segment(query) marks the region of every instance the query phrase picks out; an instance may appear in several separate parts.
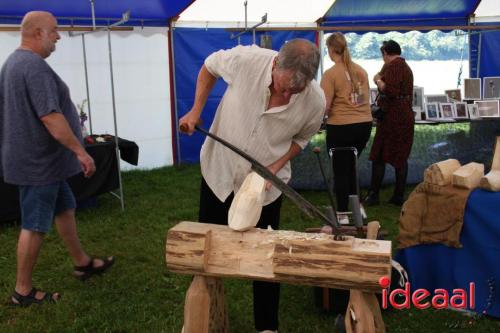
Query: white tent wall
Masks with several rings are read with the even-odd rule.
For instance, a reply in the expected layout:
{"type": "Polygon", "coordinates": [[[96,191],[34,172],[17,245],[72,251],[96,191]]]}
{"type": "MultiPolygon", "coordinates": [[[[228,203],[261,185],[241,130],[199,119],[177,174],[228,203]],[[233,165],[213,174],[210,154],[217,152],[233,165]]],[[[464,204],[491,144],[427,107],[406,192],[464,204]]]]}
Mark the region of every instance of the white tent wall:
{"type": "MultiPolygon", "coordinates": [[[[124,170],[138,168],[149,169],[173,164],[171,125],[168,42],[167,28],[136,28],[132,31],[113,31],[111,37],[118,134],[122,138],[136,142],[139,147],[139,162],[137,168],[123,161],[121,165],[124,170]]],[[[93,134],[114,134],[114,130],[107,33],[102,31],[85,35],[93,134]]],[[[67,32],[61,32],[61,38],[56,45],[57,49],[47,60],[50,65],[69,86],[73,102],[80,105],[87,97],[81,36],[69,37],[67,32]]],[[[1,32],[0,37],[3,43],[0,52],[0,63],[3,63],[10,53],[19,45],[21,35],[17,32],[1,32]]],[[[89,130],[89,120],[85,123],[89,130]]]]}
{"type": "Polygon", "coordinates": [[[500,4],[499,0],[482,0],[478,6],[475,12],[476,20],[478,22],[500,22],[500,4]]]}

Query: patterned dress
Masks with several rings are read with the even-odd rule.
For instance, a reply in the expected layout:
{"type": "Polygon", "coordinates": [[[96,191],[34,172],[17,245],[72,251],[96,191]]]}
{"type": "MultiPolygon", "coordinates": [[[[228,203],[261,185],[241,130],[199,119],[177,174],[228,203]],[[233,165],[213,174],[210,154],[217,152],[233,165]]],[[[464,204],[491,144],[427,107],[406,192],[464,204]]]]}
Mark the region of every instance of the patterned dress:
{"type": "Polygon", "coordinates": [[[403,167],[410,154],[412,146],[414,133],[414,117],[412,109],[413,81],[413,75],[411,70],[404,58],[398,57],[388,64],[384,65],[381,71],[381,78],[384,82],[386,86],[383,97],[380,97],[378,103],[386,113],[382,122],[377,122],[376,132],[370,155],[370,160],[377,162],[389,163],[395,168],[399,168],[403,167]]]}

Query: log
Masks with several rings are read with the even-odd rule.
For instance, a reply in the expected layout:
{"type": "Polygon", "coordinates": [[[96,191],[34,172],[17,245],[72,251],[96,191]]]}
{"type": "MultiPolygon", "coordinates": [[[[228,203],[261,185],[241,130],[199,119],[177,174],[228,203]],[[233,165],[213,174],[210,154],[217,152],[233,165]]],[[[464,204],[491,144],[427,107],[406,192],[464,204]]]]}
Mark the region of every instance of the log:
{"type": "Polygon", "coordinates": [[[479,186],[479,183],[484,175],[484,164],[472,162],[458,168],[453,174],[453,178],[452,182],[453,186],[465,188],[470,190],[474,189],[479,186]]]}
{"type": "MultiPolygon", "coordinates": [[[[383,321],[379,304],[374,294],[372,293],[368,293],[357,290],[351,290],[349,302],[344,320],[347,333],[386,333],[385,326],[383,321]]],[[[376,239],[381,225],[377,221],[368,222],[366,237],[368,239],[376,239]]]]}
{"type": "Polygon", "coordinates": [[[496,192],[500,191],[500,137],[497,137],[496,140],[493,158],[490,172],[481,178],[480,185],[481,188],[486,190],[496,192]]]}
{"type": "Polygon", "coordinates": [[[236,194],[229,209],[228,218],[228,224],[231,229],[238,231],[245,231],[256,226],[260,217],[265,196],[265,179],[255,172],[251,172],[245,179],[242,185],[236,194]]]}
{"type": "Polygon", "coordinates": [[[209,333],[209,321],[210,297],[205,279],[203,276],[195,276],[186,294],[184,309],[184,324],[183,333],[209,333]]]}
{"type": "Polygon", "coordinates": [[[251,229],[243,233],[234,231],[226,226],[191,222],[181,222],[167,232],[166,253],[167,269],[176,273],[238,278],[309,285],[345,289],[357,289],[373,292],[380,291],[379,279],[384,276],[390,276],[391,268],[391,241],[357,239],[347,235],[343,241],[335,241],[331,235],[257,229],[251,229]]]}
{"type": "Polygon", "coordinates": [[[224,296],[224,289],[223,280],[220,278],[205,276],[207,287],[210,297],[209,325],[209,333],[225,333],[229,332],[229,324],[228,313],[226,304],[224,296]]]}
{"type": "Polygon", "coordinates": [[[364,293],[360,291],[356,290],[350,290],[350,296],[349,303],[346,314],[344,319],[345,323],[346,333],[375,333],[375,323],[374,318],[371,314],[371,310],[369,306],[364,297],[364,293]]]}
{"type": "Polygon", "coordinates": [[[461,166],[459,161],[455,159],[448,159],[431,165],[425,170],[424,175],[424,182],[435,185],[444,186],[451,184],[453,173],[461,166]]]}
{"type": "Polygon", "coordinates": [[[225,333],[229,332],[229,326],[227,308],[225,303],[224,294],[223,281],[219,278],[197,275],[194,278],[186,294],[184,310],[184,325],[181,333],[225,333]]]}

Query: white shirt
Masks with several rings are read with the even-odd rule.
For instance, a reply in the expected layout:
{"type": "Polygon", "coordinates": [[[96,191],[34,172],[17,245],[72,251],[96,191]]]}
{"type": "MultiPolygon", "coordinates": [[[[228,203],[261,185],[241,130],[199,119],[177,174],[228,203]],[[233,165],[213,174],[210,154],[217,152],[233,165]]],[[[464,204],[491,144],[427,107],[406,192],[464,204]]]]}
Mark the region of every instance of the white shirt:
{"type": "MultiPolygon", "coordinates": [[[[225,140],[244,151],[265,166],[269,165],[285,155],[293,142],[304,148],[312,136],[319,130],[324,113],[326,103],[323,91],[315,80],[309,83],[303,91],[292,96],[288,105],[274,107],[266,111],[271,94],[269,87],[272,81],[271,73],[274,59],[277,55],[276,51],[253,46],[238,46],[232,49],[219,51],[212,54],[204,61],[208,71],[217,78],[222,77],[228,86],[217,109],[210,131],[225,140]]],[[[202,147],[200,155],[202,176],[219,200],[225,201],[232,191],[236,193],[251,170],[251,164],[244,159],[221,144],[207,137],[202,147]]],[[[271,203],[278,198],[281,192],[273,186],[266,194],[264,205],[271,203]]],[[[291,179],[290,161],[277,174],[285,183],[291,179]]]]}

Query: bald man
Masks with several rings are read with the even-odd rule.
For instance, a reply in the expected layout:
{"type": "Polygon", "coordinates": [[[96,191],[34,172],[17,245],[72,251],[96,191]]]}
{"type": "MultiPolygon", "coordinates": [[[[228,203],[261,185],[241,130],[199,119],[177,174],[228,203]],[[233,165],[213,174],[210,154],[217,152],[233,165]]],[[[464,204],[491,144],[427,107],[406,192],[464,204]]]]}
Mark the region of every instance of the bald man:
{"type": "Polygon", "coordinates": [[[59,234],[68,250],[74,265],[74,275],[83,281],[95,274],[104,272],[115,262],[113,257],[93,258],[86,254],[81,245],[77,233],[75,215],[76,202],[73,194],[66,181],[70,177],[80,172],[86,177],[91,177],[95,171],[95,164],[82,145],[82,138],[77,110],[71,100],[68,87],[44,60],[56,49],[56,43],[60,38],[55,17],[47,12],[28,12],[23,19],[21,27],[22,38],[20,47],[13,52],[4,63],[0,73],[0,174],[6,183],[18,185],[19,190],[22,222],[17,251],[17,274],[15,290],[11,297],[12,304],[22,306],[58,301],[61,294],[40,291],[32,286],[32,273],[38,257],[44,236],[55,222],[59,234]]]}

